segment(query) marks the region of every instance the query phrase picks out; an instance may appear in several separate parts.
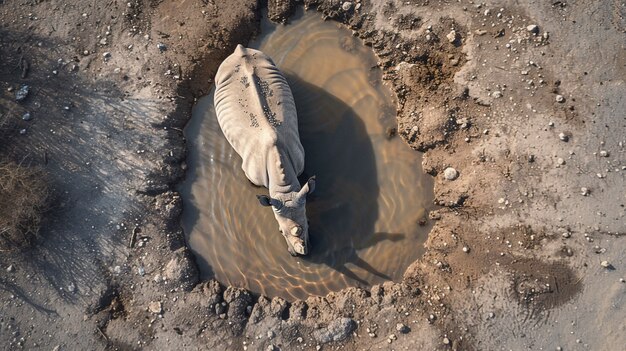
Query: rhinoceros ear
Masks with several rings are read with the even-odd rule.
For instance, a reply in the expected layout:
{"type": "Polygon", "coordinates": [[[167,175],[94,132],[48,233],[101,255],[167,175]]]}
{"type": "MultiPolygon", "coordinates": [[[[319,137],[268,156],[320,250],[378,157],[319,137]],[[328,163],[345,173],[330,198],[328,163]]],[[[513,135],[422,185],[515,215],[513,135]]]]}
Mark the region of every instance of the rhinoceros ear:
{"type": "Polygon", "coordinates": [[[278,200],[277,200],[265,195],[257,195],[257,198],[262,206],[272,206],[276,208],[276,209],[280,209],[282,207],[282,203],[278,200]]]}
{"type": "Polygon", "coordinates": [[[307,182],[302,189],[302,190],[304,194],[308,194],[312,193],[315,189],[316,181],[316,176],[311,176],[307,181],[307,182]]]}
{"type": "Polygon", "coordinates": [[[298,201],[301,202],[305,202],[306,196],[308,194],[312,193],[315,189],[316,182],[316,178],[317,177],[313,176],[312,177],[308,179],[305,185],[303,186],[298,194],[298,201]]]}
{"type": "Polygon", "coordinates": [[[257,198],[262,206],[271,206],[270,197],[263,195],[257,195],[257,198]]]}

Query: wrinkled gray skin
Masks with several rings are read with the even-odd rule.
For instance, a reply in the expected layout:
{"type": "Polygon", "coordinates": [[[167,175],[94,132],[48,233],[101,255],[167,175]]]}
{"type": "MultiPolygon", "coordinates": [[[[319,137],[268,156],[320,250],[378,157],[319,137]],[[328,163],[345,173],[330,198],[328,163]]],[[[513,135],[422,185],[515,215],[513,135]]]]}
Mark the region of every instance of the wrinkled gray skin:
{"type": "Polygon", "coordinates": [[[270,58],[262,52],[238,45],[234,52],[221,64],[216,74],[215,108],[219,124],[228,141],[243,160],[242,168],[248,178],[254,185],[268,187],[270,196],[257,195],[259,202],[264,206],[271,206],[281,232],[287,243],[289,253],[294,256],[307,254],[310,248],[306,210],[306,195],[315,189],[315,177],[310,178],[305,185],[301,187],[297,178],[304,170],[304,150],[299,138],[296,108],[291,91],[286,80],[270,58]]]}

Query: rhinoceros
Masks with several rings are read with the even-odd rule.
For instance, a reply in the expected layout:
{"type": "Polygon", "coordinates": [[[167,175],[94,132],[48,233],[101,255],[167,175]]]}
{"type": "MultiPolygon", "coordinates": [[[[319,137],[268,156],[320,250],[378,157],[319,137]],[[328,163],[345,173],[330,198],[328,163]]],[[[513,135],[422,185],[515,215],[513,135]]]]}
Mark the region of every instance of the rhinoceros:
{"type": "Polygon", "coordinates": [[[299,137],[297,113],[291,90],[284,76],[278,69],[270,57],[260,51],[238,45],[233,54],[226,58],[217,71],[215,79],[215,109],[218,121],[223,133],[230,144],[243,160],[242,168],[247,178],[255,185],[268,188],[270,196],[257,195],[258,200],[262,206],[271,206],[281,232],[286,241],[289,253],[293,256],[306,255],[310,249],[308,225],[305,206],[307,194],[313,192],[315,185],[315,176],[311,177],[302,187],[297,178],[304,171],[305,153],[299,137]]]}

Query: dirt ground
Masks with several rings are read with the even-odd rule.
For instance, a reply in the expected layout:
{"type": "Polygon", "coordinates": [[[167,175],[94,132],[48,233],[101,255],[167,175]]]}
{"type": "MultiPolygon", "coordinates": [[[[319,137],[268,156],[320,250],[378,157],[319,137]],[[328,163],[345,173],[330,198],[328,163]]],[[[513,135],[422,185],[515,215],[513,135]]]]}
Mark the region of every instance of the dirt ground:
{"type": "Polygon", "coordinates": [[[185,172],[185,141],[181,133],[195,98],[207,93],[218,65],[238,43],[245,43],[257,32],[261,4],[249,0],[115,1],[65,3],[59,0],[0,1],[0,118],[2,125],[1,153],[7,159],[41,166],[47,171],[52,203],[45,214],[39,239],[31,249],[0,253],[0,343],[6,349],[81,350],[174,349],[242,350],[417,350],[620,350],[626,342],[625,308],[626,190],[626,86],[626,6],[620,1],[488,1],[477,3],[470,1],[269,1],[271,18],[287,21],[294,6],[305,6],[347,26],[378,54],[386,79],[398,95],[398,132],[414,149],[424,152],[424,169],[435,178],[435,202],[441,207],[429,215],[435,223],[426,245],[426,254],[405,272],[403,281],[375,286],[368,291],[356,288],[296,302],[256,296],[240,288],[222,286],[217,281],[199,282],[197,268],[185,244],[179,221],[182,203],[174,188],[185,172]],[[25,84],[29,87],[26,98],[16,101],[25,84]]]}

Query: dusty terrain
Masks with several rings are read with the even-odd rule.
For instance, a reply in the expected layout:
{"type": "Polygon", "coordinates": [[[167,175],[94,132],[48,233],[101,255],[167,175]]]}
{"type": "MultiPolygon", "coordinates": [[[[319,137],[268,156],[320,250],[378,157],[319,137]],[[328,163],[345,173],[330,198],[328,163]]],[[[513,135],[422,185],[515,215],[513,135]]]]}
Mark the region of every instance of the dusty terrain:
{"type": "MultiPolygon", "coordinates": [[[[305,349],[616,350],[626,343],[624,251],[626,247],[625,188],[626,96],[625,5],[617,1],[594,2],[488,1],[483,3],[434,1],[304,1],[304,5],[346,25],[376,51],[387,80],[398,94],[398,133],[414,148],[424,152],[424,169],[435,178],[435,201],[442,207],[429,216],[435,223],[427,243],[425,256],[408,269],[402,282],[382,284],[367,291],[355,288],[291,303],[278,298],[253,296],[245,290],[201,281],[179,225],[181,202],[174,188],[184,174],[185,142],[181,133],[194,99],[206,93],[219,63],[239,43],[246,43],[257,30],[260,5],[253,1],[117,1],[67,3],[35,1],[0,1],[0,117],[7,117],[0,142],[3,157],[42,166],[47,171],[52,203],[44,218],[39,239],[31,249],[0,253],[0,344],[7,349],[231,349],[236,350],[305,349]],[[25,85],[31,87],[25,99],[16,102],[16,93],[25,85]],[[30,111],[32,120],[21,120],[30,111]]],[[[286,21],[296,2],[269,0],[271,17],[286,21]]]]}

